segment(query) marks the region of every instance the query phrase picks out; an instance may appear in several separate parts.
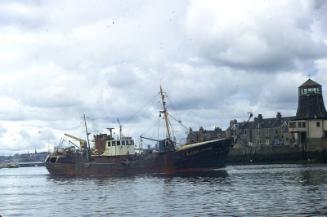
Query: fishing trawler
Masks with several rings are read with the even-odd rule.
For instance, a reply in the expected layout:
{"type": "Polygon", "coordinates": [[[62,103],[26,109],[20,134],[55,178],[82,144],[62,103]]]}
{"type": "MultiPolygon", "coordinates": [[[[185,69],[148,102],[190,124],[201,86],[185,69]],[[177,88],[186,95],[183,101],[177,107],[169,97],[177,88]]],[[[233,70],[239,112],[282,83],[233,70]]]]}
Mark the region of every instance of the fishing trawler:
{"type": "Polygon", "coordinates": [[[159,174],[169,174],[189,172],[201,172],[224,167],[232,142],[232,138],[215,139],[207,141],[188,144],[177,147],[175,142],[172,138],[169,125],[167,108],[166,107],[165,94],[160,86],[160,92],[163,109],[160,113],[164,117],[166,132],[166,139],[156,140],[158,144],[157,149],[153,150],[144,150],[140,152],[136,152],[134,141],[131,137],[122,136],[120,127],[120,133],[118,139],[113,136],[113,128],[108,128],[110,134],[102,134],[94,135],[94,147],[91,151],[85,116],[84,117],[86,136],[86,140],[78,138],[68,134],[66,135],[80,142],[79,148],[73,147],[62,149],[56,149],[56,151],[48,155],[45,164],[47,169],[51,175],[58,176],[107,176],[128,175],[156,173],[159,174]]]}

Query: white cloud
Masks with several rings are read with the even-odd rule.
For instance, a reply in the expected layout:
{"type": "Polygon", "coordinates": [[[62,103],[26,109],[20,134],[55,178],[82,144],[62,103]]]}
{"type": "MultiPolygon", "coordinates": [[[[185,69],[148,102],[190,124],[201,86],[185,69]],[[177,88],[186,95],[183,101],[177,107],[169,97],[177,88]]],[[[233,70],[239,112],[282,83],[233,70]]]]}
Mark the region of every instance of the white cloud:
{"type": "Polygon", "coordinates": [[[275,115],[278,110],[285,115],[294,115],[297,104],[297,88],[309,74],[325,87],[327,80],[323,75],[326,70],[326,6],[325,2],[293,1],[165,1],[158,2],[148,1],[34,1],[30,1],[1,1],[0,6],[0,91],[0,154],[9,151],[32,151],[35,147],[46,150],[48,142],[58,142],[64,131],[83,137],[81,117],[84,112],[88,116],[91,132],[104,131],[106,127],[117,126],[116,119],[120,118],[125,132],[137,137],[149,129],[154,130],[160,107],[159,98],[155,98],[161,83],[168,94],[168,105],[177,118],[195,129],[202,125],[206,127],[220,126],[226,127],[231,119],[245,120],[248,112],[261,113],[266,117],[275,115]]]}
{"type": "Polygon", "coordinates": [[[263,71],[277,70],[282,67],[291,70],[296,66],[296,62],[310,61],[319,57],[326,56],[326,44],[323,38],[317,35],[314,28],[320,21],[319,16],[315,16],[315,9],[314,5],[307,1],[218,1],[214,3],[211,1],[193,1],[188,10],[187,23],[187,30],[194,35],[199,45],[199,49],[204,58],[217,64],[227,65],[235,67],[246,68],[258,68],[263,71]]]}

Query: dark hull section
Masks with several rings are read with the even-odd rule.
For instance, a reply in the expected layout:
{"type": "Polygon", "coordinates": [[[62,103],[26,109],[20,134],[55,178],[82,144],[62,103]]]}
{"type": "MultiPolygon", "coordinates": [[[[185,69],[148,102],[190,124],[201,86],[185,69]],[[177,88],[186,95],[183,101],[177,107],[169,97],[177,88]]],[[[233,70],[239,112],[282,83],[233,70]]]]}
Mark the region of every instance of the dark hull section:
{"type": "Polygon", "coordinates": [[[232,139],[223,139],[219,140],[214,140],[185,146],[179,150],[170,152],[160,153],[152,153],[135,155],[110,157],[100,156],[92,156],[90,161],[86,161],[82,158],[77,156],[59,156],[56,161],[51,160],[51,155],[46,162],[46,167],[51,175],[62,176],[106,176],[129,175],[152,173],[162,173],[169,174],[185,172],[192,172],[207,171],[212,169],[224,167],[226,162],[230,147],[232,143],[232,139]]]}

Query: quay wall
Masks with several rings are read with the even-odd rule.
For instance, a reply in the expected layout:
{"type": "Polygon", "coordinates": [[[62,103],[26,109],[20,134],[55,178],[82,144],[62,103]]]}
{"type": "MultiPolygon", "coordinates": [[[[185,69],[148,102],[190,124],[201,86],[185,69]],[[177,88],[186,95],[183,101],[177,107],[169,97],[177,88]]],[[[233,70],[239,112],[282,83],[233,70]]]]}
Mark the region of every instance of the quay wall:
{"type": "Polygon", "coordinates": [[[322,141],[321,139],[318,140],[312,139],[306,144],[302,145],[298,145],[286,146],[287,145],[279,146],[271,146],[261,145],[261,146],[233,147],[230,152],[227,163],[230,164],[244,164],[267,163],[327,163],[327,140],[322,141]]]}

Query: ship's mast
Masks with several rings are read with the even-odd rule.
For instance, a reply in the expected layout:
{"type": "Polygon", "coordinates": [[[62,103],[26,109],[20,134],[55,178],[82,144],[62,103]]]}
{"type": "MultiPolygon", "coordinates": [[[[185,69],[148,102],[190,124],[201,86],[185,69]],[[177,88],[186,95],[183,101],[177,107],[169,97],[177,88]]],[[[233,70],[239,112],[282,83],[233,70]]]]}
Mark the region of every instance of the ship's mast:
{"type": "Polygon", "coordinates": [[[85,128],[87,140],[87,159],[89,162],[90,149],[89,138],[89,134],[86,121],[86,118],[85,113],[83,117],[84,119],[85,128]]]}
{"type": "Polygon", "coordinates": [[[168,114],[166,106],[165,96],[162,89],[162,87],[160,84],[160,93],[162,101],[163,111],[160,112],[163,113],[165,122],[166,129],[167,139],[171,140],[171,135],[169,125],[168,118],[168,114]]]}

